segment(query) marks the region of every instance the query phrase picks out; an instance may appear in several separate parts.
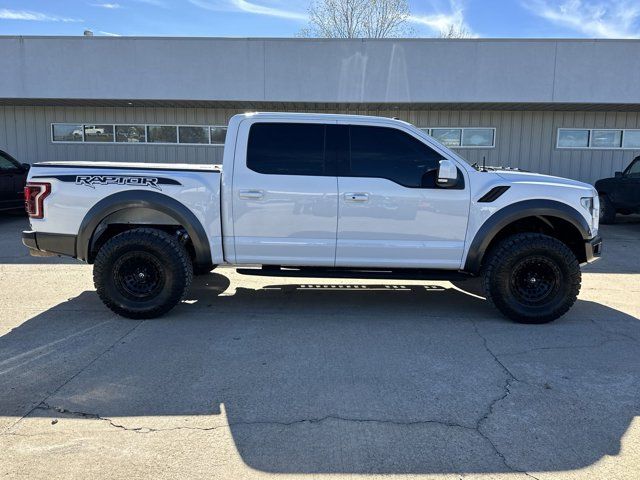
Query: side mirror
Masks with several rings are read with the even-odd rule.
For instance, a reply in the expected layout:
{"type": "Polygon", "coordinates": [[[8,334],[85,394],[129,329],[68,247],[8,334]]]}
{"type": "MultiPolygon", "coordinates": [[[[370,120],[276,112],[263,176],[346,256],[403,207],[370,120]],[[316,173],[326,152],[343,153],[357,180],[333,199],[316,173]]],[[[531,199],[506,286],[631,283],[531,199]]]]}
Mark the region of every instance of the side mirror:
{"type": "Polygon", "coordinates": [[[27,163],[23,163],[21,164],[25,171],[29,171],[31,167],[31,165],[27,163]]]}
{"type": "Polygon", "coordinates": [[[623,172],[617,171],[615,173],[615,178],[619,178],[623,177],[623,172]]]}
{"type": "Polygon", "coordinates": [[[437,179],[437,186],[444,188],[451,188],[456,186],[458,181],[458,170],[456,164],[450,160],[444,159],[439,161],[439,165],[437,179]]]}

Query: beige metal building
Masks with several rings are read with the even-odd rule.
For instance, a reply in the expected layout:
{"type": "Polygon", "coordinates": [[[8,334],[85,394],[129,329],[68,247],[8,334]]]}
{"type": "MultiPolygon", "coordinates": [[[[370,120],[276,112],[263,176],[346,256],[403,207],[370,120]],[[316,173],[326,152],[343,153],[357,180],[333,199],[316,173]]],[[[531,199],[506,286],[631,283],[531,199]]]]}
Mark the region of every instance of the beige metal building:
{"type": "Polygon", "coordinates": [[[472,162],[510,166],[592,182],[620,170],[640,152],[640,40],[349,40],[59,37],[0,37],[0,146],[21,161],[72,160],[214,163],[221,162],[226,123],[233,114],[248,111],[310,111],[381,115],[401,118],[421,127],[472,162]]]}

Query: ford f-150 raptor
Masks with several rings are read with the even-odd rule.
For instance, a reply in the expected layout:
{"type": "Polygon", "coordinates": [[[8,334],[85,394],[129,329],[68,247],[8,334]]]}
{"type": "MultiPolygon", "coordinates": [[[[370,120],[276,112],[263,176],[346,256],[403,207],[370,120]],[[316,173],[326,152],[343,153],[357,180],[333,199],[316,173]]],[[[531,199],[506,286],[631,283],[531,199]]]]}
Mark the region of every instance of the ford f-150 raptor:
{"type": "Polygon", "coordinates": [[[601,240],[598,235],[599,199],[594,187],[577,181],[517,171],[473,166],[411,124],[390,118],[322,114],[255,113],[234,116],[229,123],[222,165],[153,164],[106,162],[48,162],[35,164],[29,174],[24,196],[32,230],[23,232],[23,242],[35,254],[67,255],[94,264],[94,280],[98,295],[111,310],[130,318],[151,318],[165,313],[183,299],[195,274],[208,272],[218,265],[246,266],[244,273],[285,276],[405,279],[446,279],[463,286],[480,282],[482,295],[506,316],[520,323],[545,323],[566,313],[577,299],[581,282],[580,265],[600,256],[601,240]]]}

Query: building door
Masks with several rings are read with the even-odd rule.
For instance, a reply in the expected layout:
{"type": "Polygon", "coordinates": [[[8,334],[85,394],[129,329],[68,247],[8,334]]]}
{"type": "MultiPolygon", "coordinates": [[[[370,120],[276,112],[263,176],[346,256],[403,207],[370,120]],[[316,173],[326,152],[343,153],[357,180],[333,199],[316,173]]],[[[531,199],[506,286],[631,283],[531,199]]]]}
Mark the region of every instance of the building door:
{"type": "Polygon", "coordinates": [[[332,162],[325,148],[326,125],[321,123],[246,122],[241,123],[233,173],[233,221],[236,264],[256,263],[278,265],[307,265],[334,266],[337,223],[337,180],[332,162]]]}
{"type": "MultiPolygon", "coordinates": [[[[464,248],[470,198],[468,182],[461,181],[456,188],[440,188],[436,186],[437,169],[442,156],[411,134],[396,128],[352,125],[349,129],[349,154],[346,162],[340,162],[338,182],[339,207],[336,266],[353,267],[435,268],[460,269],[464,248]]],[[[465,174],[460,171],[461,179],[465,174]]]]}

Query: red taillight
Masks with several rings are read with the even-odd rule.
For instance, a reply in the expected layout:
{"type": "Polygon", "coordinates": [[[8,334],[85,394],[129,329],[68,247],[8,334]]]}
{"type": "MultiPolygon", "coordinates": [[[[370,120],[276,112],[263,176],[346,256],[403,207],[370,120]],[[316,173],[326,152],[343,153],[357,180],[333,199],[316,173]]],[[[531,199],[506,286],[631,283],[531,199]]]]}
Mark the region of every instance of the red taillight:
{"type": "Polygon", "coordinates": [[[31,218],[40,219],[44,217],[43,201],[51,193],[51,184],[44,182],[40,183],[32,182],[28,182],[24,188],[25,208],[26,211],[31,218]]]}

